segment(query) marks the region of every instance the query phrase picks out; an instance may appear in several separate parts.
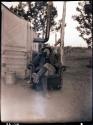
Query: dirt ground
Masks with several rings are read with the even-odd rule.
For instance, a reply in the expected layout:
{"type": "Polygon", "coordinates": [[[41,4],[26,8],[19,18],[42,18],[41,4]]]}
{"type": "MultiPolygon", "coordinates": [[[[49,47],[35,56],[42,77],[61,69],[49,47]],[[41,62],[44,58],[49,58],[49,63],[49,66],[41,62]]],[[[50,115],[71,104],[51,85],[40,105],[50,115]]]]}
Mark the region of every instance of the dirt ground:
{"type": "Polygon", "coordinates": [[[82,48],[72,48],[65,56],[64,58],[67,69],[63,74],[63,78],[62,89],[59,91],[53,91],[49,92],[50,97],[49,98],[43,95],[43,92],[37,92],[31,89],[31,88],[28,83],[27,85],[25,80],[17,81],[16,84],[12,84],[12,85],[5,84],[3,80],[1,82],[1,120],[3,121],[30,122],[70,122],[91,121],[92,119],[92,69],[85,66],[89,64],[88,60],[91,56],[91,51],[87,49],[82,48]]]}

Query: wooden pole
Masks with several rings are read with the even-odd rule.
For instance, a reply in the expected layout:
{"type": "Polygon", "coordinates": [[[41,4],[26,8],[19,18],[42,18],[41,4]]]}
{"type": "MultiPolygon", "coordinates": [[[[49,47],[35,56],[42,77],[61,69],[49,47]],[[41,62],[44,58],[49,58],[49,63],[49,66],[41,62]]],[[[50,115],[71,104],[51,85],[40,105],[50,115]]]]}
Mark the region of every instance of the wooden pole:
{"type": "Polygon", "coordinates": [[[55,45],[57,42],[57,34],[55,30],[55,45]]]}
{"type": "Polygon", "coordinates": [[[61,55],[61,64],[64,65],[64,58],[63,60],[64,52],[64,30],[65,24],[66,10],[66,1],[64,1],[63,6],[63,11],[62,15],[61,28],[60,35],[61,39],[60,37],[61,41],[60,47],[61,55]]]}

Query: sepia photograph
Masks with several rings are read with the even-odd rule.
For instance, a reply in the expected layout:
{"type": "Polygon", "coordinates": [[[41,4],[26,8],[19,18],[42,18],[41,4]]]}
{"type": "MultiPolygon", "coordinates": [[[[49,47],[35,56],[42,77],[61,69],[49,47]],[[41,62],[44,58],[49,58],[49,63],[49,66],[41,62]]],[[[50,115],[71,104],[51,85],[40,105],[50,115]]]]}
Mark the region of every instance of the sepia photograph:
{"type": "MultiPolygon", "coordinates": [[[[81,125],[85,122],[91,122],[93,117],[92,92],[92,70],[93,66],[92,61],[92,48],[93,50],[92,41],[92,32],[93,28],[92,21],[92,1],[24,1],[13,1],[9,2],[3,1],[1,4],[1,105],[1,122],[6,123],[17,123],[14,125],[18,125],[21,123],[72,123],[77,122],[81,125]]],[[[85,125],[89,125],[88,123],[85,125]]]]}

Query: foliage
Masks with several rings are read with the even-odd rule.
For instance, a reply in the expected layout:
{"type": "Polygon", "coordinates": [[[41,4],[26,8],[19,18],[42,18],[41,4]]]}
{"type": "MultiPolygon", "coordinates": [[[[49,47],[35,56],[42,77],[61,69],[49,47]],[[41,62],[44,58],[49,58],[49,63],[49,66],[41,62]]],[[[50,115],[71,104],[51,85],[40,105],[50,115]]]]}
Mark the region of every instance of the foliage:
{"type": "MultiPolygon", "coordinates": [[[[26,20],[30,21],[32,25],[34,30],[37,31],[44,31],[45,33],[46,28],[47,12],[47,5],[48,5],[47,1],[38,1],[34,2],[29,2],[23,3],[25,2],[19,2],[19,4],[15,7],[12,6],[10,9],[12,11],[17,15],[24,18],[26,20]],[[25,10],[25,7],[27,7],[27,10],[25,10]]],[[[51,14],[50,28],[51,26],[52,30],[54,26],[55,28],[56,23],[54,19],[57,15],[57,11],[55,7],[52,5],[51,14]]]]}
{"type": "Polygon", "coordinates": [[[90,3],[86,4],[85,5],[85,1],[80,2],[78,3],[78,7],[76,9],[79,13],[79,15],[74,15],[73,18],[75,20],[79,23],[79,26],[77,26],[77,29],[80,33],[80,35],[87,43],[89,47],[91,45],[92,47],[92,28],[93,30],[92,21],[92,1],[87,1],[90,3]]]}

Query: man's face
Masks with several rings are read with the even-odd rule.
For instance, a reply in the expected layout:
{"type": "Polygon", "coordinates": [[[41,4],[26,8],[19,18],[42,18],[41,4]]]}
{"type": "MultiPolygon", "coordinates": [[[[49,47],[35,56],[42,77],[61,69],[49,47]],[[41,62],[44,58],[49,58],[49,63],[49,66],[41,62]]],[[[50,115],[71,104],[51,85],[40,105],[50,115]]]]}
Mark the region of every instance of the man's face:
{"type": "Polygon", "coordinates": [[[46,52],[47,57],[49,57],[50,53],[49,49],[45,49],[44,52],[46,52]]]}

